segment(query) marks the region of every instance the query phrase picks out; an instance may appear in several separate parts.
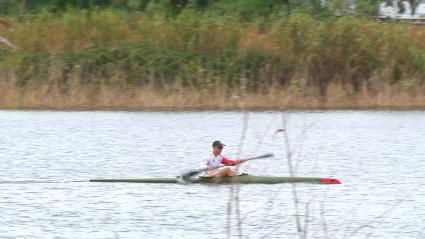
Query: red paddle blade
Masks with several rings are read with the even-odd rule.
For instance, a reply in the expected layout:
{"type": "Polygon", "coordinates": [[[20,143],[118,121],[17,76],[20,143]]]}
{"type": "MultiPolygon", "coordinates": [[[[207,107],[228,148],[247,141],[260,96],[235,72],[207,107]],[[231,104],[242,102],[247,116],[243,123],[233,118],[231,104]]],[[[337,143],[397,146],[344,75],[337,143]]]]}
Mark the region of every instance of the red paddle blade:
{"type": "Polygon", "coordinates": [[[341,184],[341,183],[338,179],[328,178],[321,178],[321,181],[325,184],[341,184]]]}

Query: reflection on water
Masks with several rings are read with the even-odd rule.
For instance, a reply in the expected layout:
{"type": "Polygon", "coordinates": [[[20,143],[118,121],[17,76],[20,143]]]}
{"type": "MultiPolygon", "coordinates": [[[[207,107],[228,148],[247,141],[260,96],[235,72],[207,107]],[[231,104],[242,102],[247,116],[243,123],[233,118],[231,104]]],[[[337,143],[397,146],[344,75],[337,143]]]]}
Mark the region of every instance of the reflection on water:
{"type": "MultiPolygon", "coordinates": [[[[238,112],[92,112],[0,111],[0,228],[0,238],[200,238],[226,238],[227,205],[231,185],[114,184],[86,182],[91,178],[173,177],[186,169],[195,168],[208,152],[212,141],[220,138],[227,146],[223,152],[231,158],[237,153],[242,126],[242,114],[238,112]]],[[[288,128],[299,165],[297,175],[335,177],[342,181],[342,185],[297,185],[301,200],[302,215],[308,213],[309,238],[324,238],[326,233],[333,238],[365,238],[371,232],[370,238],[425,238],[425,193],[424,182],[425,156],[423,146],[425,142],[425,112],[355,111],[288,112],[288,128]],[[356,234],[350,235],[365,224],[356,234]],[[323,218],[327,229],[323,229],[323,218]],[[303,210],[309,204],[309,211],[303,210]]],[[[242,185],[240,189],[241,213],[244,238],[295,238],[294,210],[290,184],[275,185],[242,185]]],[[[251,112],[243,151],[249,157],[273,151],[275,158],[247,162],[240,170],[255,175],[288,175],[282,136],[276,130],[282,127],[282,114],[275,112],[251,112]]],[[[235,226],[236,216],[233,212],[232,217],[235,226]]],[[[238,233],[233,226],[232,234],[238,233]]]]}

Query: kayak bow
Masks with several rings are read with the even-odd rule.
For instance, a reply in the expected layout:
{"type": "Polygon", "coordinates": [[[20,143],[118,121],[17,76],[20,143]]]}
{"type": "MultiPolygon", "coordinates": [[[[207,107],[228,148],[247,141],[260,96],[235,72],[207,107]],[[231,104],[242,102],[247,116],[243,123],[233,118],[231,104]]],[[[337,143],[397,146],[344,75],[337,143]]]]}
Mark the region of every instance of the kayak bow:
{"type": "MultiPolygon", "coordinates": [[[[269,184],[292,183],[303,183],[326,184],[342,184],[338,179],[328,178],[306,177],[283,177],[263,176],[241,175],[243,176],[227,177],[203,177],[193,178],[185,180],[185,182],[193,183],[218,184],[269,184]]],[[[106,182],[113,183],[111,182],[132,183],[181,183],[184,181],[179,177],[174,178],[146,178],[124,179],[91,179],[90,182],[106,182]]]]}

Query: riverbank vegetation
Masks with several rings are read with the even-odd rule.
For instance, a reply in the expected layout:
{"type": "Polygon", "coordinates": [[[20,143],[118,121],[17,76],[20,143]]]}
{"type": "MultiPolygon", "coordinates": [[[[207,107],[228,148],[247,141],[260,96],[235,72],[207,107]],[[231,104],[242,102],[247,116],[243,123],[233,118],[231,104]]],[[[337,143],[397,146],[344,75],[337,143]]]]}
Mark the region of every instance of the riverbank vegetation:
{"type": "Polygon", "coordinates": [[[398,23],[378,23],[371,17],[376,9],[371,5],[360,6],[358,10],[339,16],[344,8],[340,6],[330,7],[316,6],[313,1],[306,6],[270,1],[235,1],[229,5],[226,1],[67,1],[57,1],[64,4],[43,3],[52,1],[21,1],[20,4],[11,4],[0,13],[2,21],[7,23],[0,27],[0,35],[14,45],[0,44],[0,108],[136,108],[156,107],[217,108],[237,107],[242,100],[247,107],[297,107],[306,108],[329,107],[425,107],[425,29],[398,23]]]}

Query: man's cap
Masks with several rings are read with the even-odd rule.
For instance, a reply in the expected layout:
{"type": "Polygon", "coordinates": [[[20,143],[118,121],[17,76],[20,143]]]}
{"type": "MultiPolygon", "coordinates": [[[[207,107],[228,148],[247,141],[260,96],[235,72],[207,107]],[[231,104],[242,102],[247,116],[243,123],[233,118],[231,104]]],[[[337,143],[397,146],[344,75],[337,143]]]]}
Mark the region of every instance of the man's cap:
{"type": "Polygon", "coordinates": [[[212,145],[213,147],[220,146],[226,146],[220,141],[214,141],[212,145]]]}

